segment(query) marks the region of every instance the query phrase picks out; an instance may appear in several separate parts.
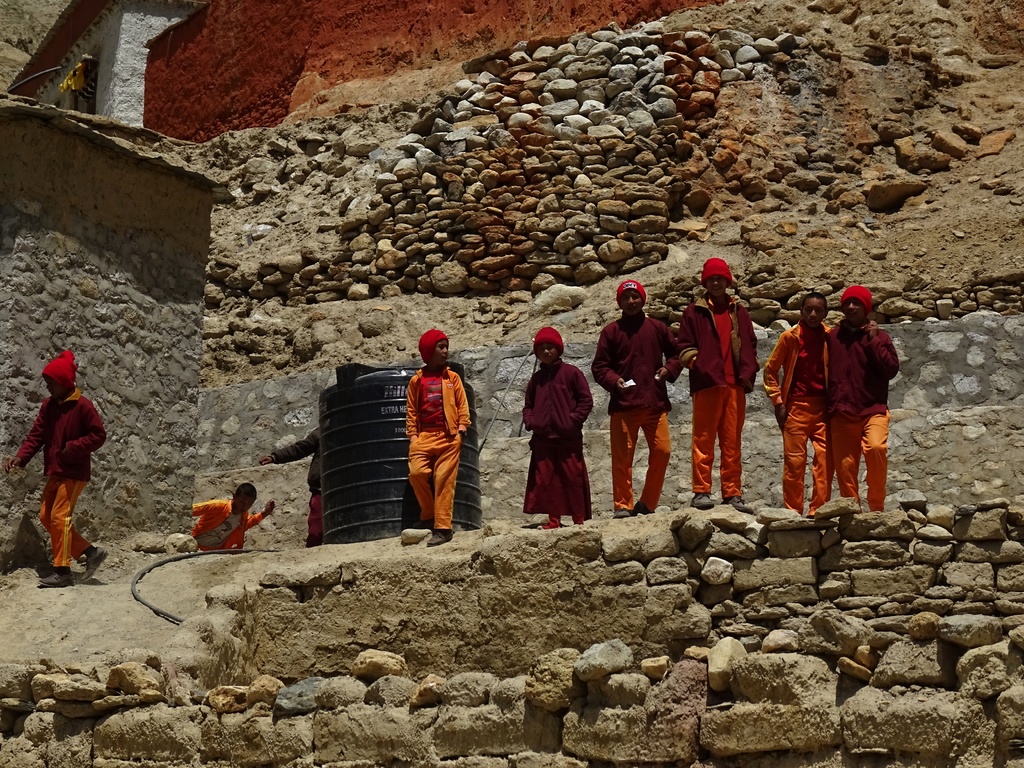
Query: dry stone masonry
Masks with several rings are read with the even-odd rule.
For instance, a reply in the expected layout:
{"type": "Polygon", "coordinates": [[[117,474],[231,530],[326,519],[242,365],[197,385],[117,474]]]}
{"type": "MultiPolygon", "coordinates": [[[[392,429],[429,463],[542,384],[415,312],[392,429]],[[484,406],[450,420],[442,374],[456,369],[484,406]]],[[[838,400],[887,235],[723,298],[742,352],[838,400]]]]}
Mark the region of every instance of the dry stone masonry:
{"type": "Polygon", "coordinates": [[[794,765],[872,765],[881,757],[945,766],[995,764],[1016,758],[1024,733],[1024,508],[999,499],[952,507],[909,493],[885,513],[861,513],[851,499],[830,501],[813,520],[773,507],[748,516],[729,507],[674,512],[544,532],[491,523],[481,532],[460,535],[443,556],[416,545],[385,559],[367,559],[354,547],[327,547],[302,561],[280,555],[256,585],[211,591],[208,615],[189,619],[163,653],[124,651],[106,665],[59,669],[45,663],[0,665],[0,760],[4,765],[219,766],[485,765],[489,766],[726,765],[760,756],[794,765]]]}

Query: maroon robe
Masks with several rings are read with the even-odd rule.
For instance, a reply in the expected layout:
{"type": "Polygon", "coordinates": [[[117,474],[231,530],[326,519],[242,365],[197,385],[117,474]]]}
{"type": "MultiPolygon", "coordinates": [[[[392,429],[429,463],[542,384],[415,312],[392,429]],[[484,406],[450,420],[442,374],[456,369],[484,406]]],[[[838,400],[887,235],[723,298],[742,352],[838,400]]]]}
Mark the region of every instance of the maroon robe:
{"type": "Polygon", "coordinates": [[[525,514],[545,514],[551,516],[571,516],[575,523],[592,517],[589,480],[584,458],[582,426],[593,407],[593,400],[586,378],[578,368],[558,360],[550,365],[541,365],[528,384],[523,412],[523,425],[533,433],[530,443],[532,453],[523,510],[525,514]]]}

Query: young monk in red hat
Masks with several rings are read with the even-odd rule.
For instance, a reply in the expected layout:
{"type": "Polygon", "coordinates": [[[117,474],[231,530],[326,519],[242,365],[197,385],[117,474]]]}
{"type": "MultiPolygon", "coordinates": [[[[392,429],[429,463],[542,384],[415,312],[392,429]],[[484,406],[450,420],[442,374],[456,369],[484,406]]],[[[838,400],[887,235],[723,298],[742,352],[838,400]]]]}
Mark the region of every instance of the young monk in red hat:
{"type": "Polygon", "coordinates": [[[889,382],[899,373],[899,359],[891,338],[867,317],[873,307],[872,295],[866,287],[854,284],[842,294],[840,307],[844,318],[838,326],[830,330],[826,338],[829,371],[828,406],[831,453],[841,496],[861,499],[858,482],[861,454],[865,459],[868,511],[884,511],[887,477],[887,441],[890,416],[887,402],[889,382]]]}
{"type": "Polygon", "coordinates": [[[756,356],[756,339],[749,313],[727,292],[734,282],[728,263],[719,258],[709,258],[702,268],[701,281],[707,295],[687,305],[681,320],[678,341],[681,348],[680,360],[689,370],[689,385],[693,403],[692,440],[692,508],[709,509],[715,505],[710,496],[716,437],[720,453],[720,478],[724,503],[746,513],[753,511],[742,498],[741,432],[745,421],[746,395],[752,390],[759,365],[756,356]]]}
{"type": "Polygon", "coordinates": [[[541,528],[552,529],[561,527],[560,517],[568,516],[579,526],[592,515],[589,480],[583,452],[583,425],[593,407],[593,399],[586,378],[579,369],[560,360],[565,348],[560,334],[553,327],[545,327],[538,332],[534,340],[534,353],[541,365],[528,382],[523,411],[523,426],[533,434],[529,443],[532,451],[523,510],[525,514],[548,514],[548,520],[541,528]]]}
{"type": "Polygon", "coordinates": [[[470,425],[470,411],[462,382],[459,376],[448,368],[449,339],[442,331],[434,329],[423,334],[418,345],[425,366],[414,374],[408,386],[406,430],[410,442],[409,457],[409,480],[420,506],[420,520],[434,530],[426,546],[439,546],[453,539],[452,519],[456,480],[459,468],[462,440],[470,425]],[[433,491],[429,485],[433,476],[433,491]]]}
{"type": "Polygon", "coordinates": [[[71,561],[85,555],[86,565],[83,581],[91,578],[108,555],[105,549],[89,544],[72,525],[72,515],[78,498],[91,476],[90,455],[104,444],[107,435],[102,422],[91,401],[84,397],[76,385],[77,366],[72,351],[65,351],[43,368],[42,376],[50,396],[44,400],[34,424],[16,456],[4,458],[3,467],[6,474],[16,467],[23,468],[40,449],[44,449],[44,472],[49,478],[43,492],[39,518],[51,537],[54,573],[40,580],[40,587],[59,588],[75,585],[70,566],[71,561]]]}
{"type": "Polygon", "coordinates": [[[622,312],[621,318],[607,325],[601,332],[592,366],[592,373],[596,382],[611,394],[609,405],[611,438],[613,500],[616,519],[653,512],[659,503],[671,450],[671,443],[667,415],[671,408],[665,382],[674,381],[681,371],[678,348],[665,324],[646,316],[643,309],[647,297],[643,285],[635,280],[626,280],[617,288],[617,302],[622,312]],[[637,438],[642,429],[649,448],[648,466],[642,494],[634,504],[632,468],[637,438]]]}

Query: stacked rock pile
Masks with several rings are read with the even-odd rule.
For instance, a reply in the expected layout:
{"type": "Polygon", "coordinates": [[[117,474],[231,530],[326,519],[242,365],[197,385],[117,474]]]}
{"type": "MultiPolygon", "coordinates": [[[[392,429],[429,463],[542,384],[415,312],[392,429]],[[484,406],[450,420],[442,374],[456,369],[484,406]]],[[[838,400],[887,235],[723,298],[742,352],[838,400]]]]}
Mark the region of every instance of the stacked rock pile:
{"type": "MultiPolygon", "coordinates": [[[[691,192],[691,183],[707,169],[701,146],[722,85],[753,76],[756,66],[782,65],[807,42],[790,34],[759,41],[737,30],[664,34],[657,23],[626,33],[615,27],[558,41],[522,42],[512,49],[466,66],[477,78],[456,83],[457,95],[445,100],[414,127],[419,129],[376,158],[381,171],[368,211],[345,219],[344,230],[372,234],[376,250],[353,246],[355,267],[343,262],[331,268],[329,276],[382,286],[393,282],[406,291],[452,293],[531,289],[536,292],[560,281],[585,285],[659,261],[668,251],[668,223],[686,208],[702,213],[711,198],[691,192]],[[368,250],[376,256],[363,266],[359,255],[368,250]],[[702,160],[687,164],[697,147],[702,160]]],[[[716,158],[724,166],[737,158],[724,154],[716,158]]]]}

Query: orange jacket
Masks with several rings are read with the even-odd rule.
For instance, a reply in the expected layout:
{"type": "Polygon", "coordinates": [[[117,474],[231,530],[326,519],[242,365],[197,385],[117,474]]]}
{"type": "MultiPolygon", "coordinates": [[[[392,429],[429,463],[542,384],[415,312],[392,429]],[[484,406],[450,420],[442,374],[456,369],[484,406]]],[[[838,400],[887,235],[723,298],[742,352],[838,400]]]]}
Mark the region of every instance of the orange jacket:
{"type": "MultiPolygon", "coordinates": [[[[442,386],[442,401],[447,433],[451,436],[456,434],[461,426],[469,427],[471,423],[468,403],[460,377],[446,366],[441,372],[442,386]]],[[[411,440],[419,434],[420,387],[423,369],[419,369],[409,382],[407,393],[407,402],[406,427],[407,437],[411,440]]]]}
{"type": "MultiPolygon", "coordinates": [[[[800,347],[800,337],[802,325],[798,324],[782,333],[765,365],[763,372],[763,386],[773,406],[788,403],[788,397],[793,381],[793,376],[800,347]],[[779,373],[781,367],[784,377],[780,387],[779,381],[779,373]]],[[[823,354],[826,386],[828,382],[828,349],[826,344],[823,354]]],[[[830,328],[823,323],[823,330],[827,334],[830,328]]]]}
{"type": "Polygon", "coordinates": [[[192,531],[192,536],[198,540],[204,534],[214,534],[211,538],[216,538],[215,529],[224,525],[224,536],[218,545],[209,545],[199,544],[199,549],[205,551],[244,548],[244,532],[261,522],[264,517],[262,512],[251,515],[247,511],[238,519],[229,521],[237,524],[233,528],[227,524],[232,514],[232,499],[225,500],[214,500],[193,505],[193,517],[199,517],[192,531]]]}

